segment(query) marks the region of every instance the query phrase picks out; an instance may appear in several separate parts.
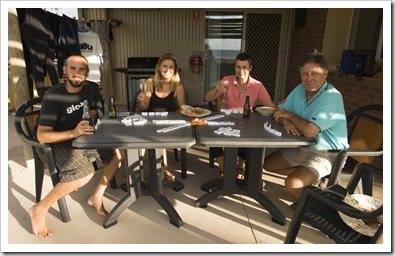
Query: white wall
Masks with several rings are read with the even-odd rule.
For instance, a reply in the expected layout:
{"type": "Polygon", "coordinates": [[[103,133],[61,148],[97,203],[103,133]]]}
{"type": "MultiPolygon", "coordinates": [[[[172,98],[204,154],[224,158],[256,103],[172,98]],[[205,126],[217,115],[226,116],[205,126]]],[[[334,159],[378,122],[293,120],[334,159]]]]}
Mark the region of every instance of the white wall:
{"type": "Polygon", "coordinates": [[[353,14],[353,9],[330,8],[328,9],[327,20],[323,44],[323,48],[322,50],[328,62],[329,70],[336,70],[340,64],[341,59],[343,50],[347,50],[349,42],[349,37],[351,30],[353,14]]]}

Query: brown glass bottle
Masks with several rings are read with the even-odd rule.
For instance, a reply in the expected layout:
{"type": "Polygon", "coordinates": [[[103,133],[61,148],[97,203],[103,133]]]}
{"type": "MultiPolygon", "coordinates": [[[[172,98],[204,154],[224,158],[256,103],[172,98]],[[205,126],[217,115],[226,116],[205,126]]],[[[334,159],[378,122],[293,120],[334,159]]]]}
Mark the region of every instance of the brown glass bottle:
{"type": "Polygon", "coordinates": [[[250,109],[249,96],[246,96],[246,99],[243,110],[243,117],[247,118],[250,117],[250,109]]]}
{"type": "Polygon", "coordinates": [[[85,100],[83,102],[83,111],[82,120],[86,120],[89,121],[89,125],[95,127],[94,125],[94,121],[92,116],[90,115],[88,102],[89,101],[85,100]]]}

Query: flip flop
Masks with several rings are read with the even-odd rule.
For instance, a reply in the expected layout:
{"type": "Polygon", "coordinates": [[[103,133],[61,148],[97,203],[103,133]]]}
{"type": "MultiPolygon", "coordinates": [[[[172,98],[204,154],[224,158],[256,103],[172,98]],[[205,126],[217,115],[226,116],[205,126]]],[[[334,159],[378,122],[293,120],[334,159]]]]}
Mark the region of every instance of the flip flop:
{"type": "Polygon", "coordinates": [[[174,174],[173,174],[168,170],[165,169],[164,172],[165,176],[165,180],[170,182],[174,182],[176,178],[174,174]]]}
{"type": "Polygon", "coordinates": [[[236,179],[239,180],[244,180],[245,177],[244,176],[245,173],[244,168],[237,168],[236,179]]]}

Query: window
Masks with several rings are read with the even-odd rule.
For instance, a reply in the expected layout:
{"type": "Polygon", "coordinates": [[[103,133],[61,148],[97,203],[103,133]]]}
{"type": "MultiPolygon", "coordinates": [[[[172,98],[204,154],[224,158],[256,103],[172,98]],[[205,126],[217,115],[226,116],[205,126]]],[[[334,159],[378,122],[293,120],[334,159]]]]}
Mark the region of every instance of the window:
{"type": "Polygon", "coordinates": [[[242,45],[243,23],[243,12],[207,12],[205,17],[206,21],[205,32],[205,50],[207,55],[206,76],[207,91],[211,89],[215,84],[218,81],[225,76],[234,74],[234,61],[238,53],[240,53],[242,45]]]}
{"type": "Polygon", "coordinates": [[[352,29],[350,37],[350,42],[349,49],[358,50],[364,50],[368,51],[375,60],[377,64],[382,65],[383,53],[382,31],[383,27],[382,21],[383,21],[383,8],[357,8],[354,12],[352,29]]]}

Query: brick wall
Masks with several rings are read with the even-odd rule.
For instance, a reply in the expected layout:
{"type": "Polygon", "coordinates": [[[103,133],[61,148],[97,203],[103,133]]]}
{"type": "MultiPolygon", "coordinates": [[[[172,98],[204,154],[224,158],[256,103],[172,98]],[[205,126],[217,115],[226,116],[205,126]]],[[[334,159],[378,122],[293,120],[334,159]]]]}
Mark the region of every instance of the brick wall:
{"type": "MultiPolygon", "coordinates": [[[[291,36],[291,47],[287,83],[285,94],[285,98],[300,82],[300,78],[298,68],[300,62],[305,55],[314,51],[314,48],[321,52],[323,45],[327,13],[327,9],[312,9],[308,8],[307,11],[306,24],[304,28],[293,29],[291,36]]],[[[342,93],[346,112],[347,115],[353,110],[361,106],[371,104],[383,104],[383,80],[369,77],[363,77],[360,79],[353,75],[344,75],[337,72],[330,72],[328,76],[328,81],[331,83],[342,93]]]]}
{"type": "Polygon", "coordinates": [[[327,80],[337,88],[341,93],[343,97],[344,104],[347,116],[351,111],[357,108],[365,105],[378,104],[383,104],[383,80],[375,78],[369,77],[358,77],[354,75],[346,75],[336,72],[329,72],[327,80]]]}
{"type": "Polygon", "coordinates": [[[298,69],[300,62],[304,56],[314,51],[314,49],[321,51],[323,47],[323,41],[325,32],[325,28],[327,15],[327,9],[312,9],[308,8],[307,11],[306,24],[304,28],[293,29],[291,36],[291,46],[289,60],[287,86],[285,92],[286,97],[292,89],[298,84],[300,83],[300,78],[298,69]]]}

